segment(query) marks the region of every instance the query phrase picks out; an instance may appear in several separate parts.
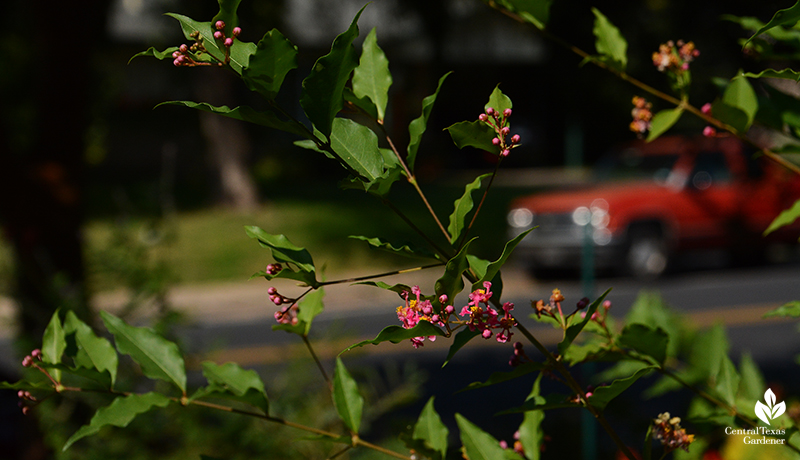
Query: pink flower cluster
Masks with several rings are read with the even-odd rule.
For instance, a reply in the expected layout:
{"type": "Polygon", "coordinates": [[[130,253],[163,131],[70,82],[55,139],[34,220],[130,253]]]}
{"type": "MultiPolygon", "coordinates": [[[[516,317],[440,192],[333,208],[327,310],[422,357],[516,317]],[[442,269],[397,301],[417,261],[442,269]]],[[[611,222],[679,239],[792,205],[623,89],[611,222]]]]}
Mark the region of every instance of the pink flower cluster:
{"type": "MultiPolygon", "coordinates": [[[[190,37],[196,42],[191,45],[182,44],[172,55],[174,65],[179,67],[183,66],[188,67],[206,65],[215,65],[210,62],[200,60],[201,55],[208,53],[202,42],[203,37],[197,31],[190,33],[190,37]]],[[[224,21],[217,21],[214,26],[216,29],[213,34],[214,39],[222,42],[225,54],[225,61],[215,63],[220,66],[230,63],[230,48],[234,43],[234,38],[238,37],[241,33],[240,27],[234,27],[232,31],[232,37],[226,37],[224,30],[225,26],[224,21]]]]}
{"type": "Polygon", "coordinates": [[[632,100],[634,107],[631,112],[633,119],[629,126],[630,130],[636,133],[640,136],[649,131],[653,115],[652,112],[652,104],[642,97],[634,96],[632,100]]]}
{"type": "Polygon", "coordinates": [[[685,429],[681,428],[680,423],[681,419],[678,417],[672,417],[666,412],[661,414],[653,420],[654,426],[653,437],[661,442],[667,451],[671,451],[681,447],[687,452],[690,444],[694,441],[694,435],[687,434],[685,429]]]}
{"type": "Polygon", "coordinates": [[[666,43],[659,45],[659,52],[654,52],[652,56],[653,63],[661,73],[667,70],[678,72],[688,71],[690,62],[700,55],[693,42],[685,42],[679,39],[676,43],[670,40],[666,43]]]}
{"type": "Polygon", "coordinates": [[[286,305],[274,314],[276,321],[280,324],[285,324],[296,325],[299,321],[297,317],[298,310],[297,299],[288,298],[279,293],[275,287],[269,287],[267,292],[271,301],[277,306],[286,305]]]}
{"type": "Polygon", "coordinates": [[[500,156],[505,158],[510,152],[510,150],[519,146],[520,137],[517,133],[509,138],[510,130],[508,120],[512,113],[510,108],[506,109],[501,113],[489,106],[485,111],[486,112],[479,115],[479,120],[492,128],[497,135],[492,141],[493,145],[498,147],[500,156]]]}
{"type": "Polygon", "coordinates": [[[502,307],[503,314],[502,315],[496,310],[490,307],[488,303],[493,294],[491,291],[491,283],[487,281],[483,283],[484,288],[473,291],[469,296],[470,302],[462,308],[459,315],[468,317],[467,325],[471,331],[479,331],[484,339],[490,339],[494,334],[492,329],[500,329],[496,336],[496,340],[501,343],[507,342],[513,334],[510,329],[517,324],[511,313],[514,308],[514,304],[509,302],[504,303],[502,307]]]}
{"type": "MultiPolygon", "coordinates": [[[[416,299],[409,299],[409,293],[405,291],[404,296],[406,301],[405,305],[397,308],[397,312],[398,318],[402,323],[403,328],[410,329],[416,326],[422,320],[444,327],[444,322],[441,317],[440,313],[436,312],[430,300],[421,298],[421,291],[418,285],[411,288],[411,294],[415,295],[416,299]]],[[[410,339],[414,347],[418,348],[424,344],[425,336],[410,339]]],[[[442,311],[447,315],[451,314],[454,310],[452,306],[448,306],[442,311]]],[[[439,301],[444,305],[447,300],[447,296],[443,295],[439,301]]],[[[436,336],[428,336],[429,341],[435,341],[436,336]]]]}
{"type": "MultiPolygon", "coordinates": [[[[17,394],[19,399],[18,404],[23,414],[27,416],[31,409],[30,403],[38,403],[37,399],[28,391],[19,390],[17,394]]],[[[22,363],[23,367],[35,367],[42,371],[42,369],[35,363],[42,360],[42,353],[40,349],[36,349],[31,352],[31,354],[24,357],[22,363]]]]}
{"type": "Polygon", "coordinates": [[[520,440],[521,435],[519,431],[516,431],[513,437],[514,441],[513,446],[509,446],[509,444],[504,440],[498,441],[501,448],[506,450],[511,449],[517,454],[524,457],[525,453],[524,452],[524,448],[520,440]]]}

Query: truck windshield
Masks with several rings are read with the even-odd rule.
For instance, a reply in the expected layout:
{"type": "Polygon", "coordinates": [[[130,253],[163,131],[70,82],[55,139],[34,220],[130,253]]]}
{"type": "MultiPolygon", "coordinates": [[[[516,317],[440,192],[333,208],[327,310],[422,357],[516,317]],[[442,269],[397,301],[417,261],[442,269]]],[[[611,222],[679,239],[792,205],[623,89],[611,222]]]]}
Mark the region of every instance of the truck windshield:
{"type": "Polygon", "coordinates": [[[600,181],[633,180],[653,180],[661,183],[666,180],[680,155],[674,154],[643,155],[635,150],[628,150],[615,155],[609,155],[602,158],[596,165],[594,172],[595,179],[600,181]]]}

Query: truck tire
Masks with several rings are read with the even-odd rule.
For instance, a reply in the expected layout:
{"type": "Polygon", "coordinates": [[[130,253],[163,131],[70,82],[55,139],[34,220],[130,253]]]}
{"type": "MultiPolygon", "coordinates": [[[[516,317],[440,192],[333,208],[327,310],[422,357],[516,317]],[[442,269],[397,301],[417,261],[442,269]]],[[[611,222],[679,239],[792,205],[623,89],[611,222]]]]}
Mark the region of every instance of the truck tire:
{"type": "Polygon", "coordinates": [[[638,279],[649,280],[655,279],[661,276],[667,271],[670,260],[670,252],[665,238],[660,228],[653,226],[633,227],[629,230],[627,249],[625,255],[625,269],[628,274],[638,279]]]}

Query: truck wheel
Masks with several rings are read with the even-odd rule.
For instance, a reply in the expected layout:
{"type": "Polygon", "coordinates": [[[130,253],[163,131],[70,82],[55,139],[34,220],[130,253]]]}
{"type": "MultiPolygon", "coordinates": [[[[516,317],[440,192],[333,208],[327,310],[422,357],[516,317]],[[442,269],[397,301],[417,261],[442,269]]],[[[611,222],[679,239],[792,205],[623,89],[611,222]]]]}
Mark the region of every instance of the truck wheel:
{"type": "Polygon", "coordinates": [[[665,239],[659,230],[652,228],[634,228],[630,230],[629,239],[625,260],[626,269],[629,274],[640,279],[654,279],[659,277],[664,274],[668,267],[670,255],[668,249],[665,239]]]}

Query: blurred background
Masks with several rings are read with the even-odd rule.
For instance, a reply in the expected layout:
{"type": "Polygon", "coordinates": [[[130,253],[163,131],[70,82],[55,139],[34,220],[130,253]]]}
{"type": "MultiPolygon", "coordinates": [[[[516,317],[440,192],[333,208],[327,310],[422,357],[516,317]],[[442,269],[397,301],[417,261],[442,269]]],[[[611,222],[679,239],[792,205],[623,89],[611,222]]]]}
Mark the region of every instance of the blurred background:
{"type": "MultiPolygon", "coordinates": [[[[414,240],[398,219],[371,197],[337,188],[345,170],[309,151],[295,148],[292,136],[183,108],[154,106],[166,100],[194,100],[229,106],[261,104],[234,76],[216,69],[176,68],[168,61],[130,57],[151,46],[162,49],[185,42],[176,21],[162,14],[173,11],[206,21],[219,10],[214,0],[89,0],[82,2],[16,2],[6,6],[7,18],[0,32],[0,226],[0,310],[5,348],[1,379],[17,380],[18,358],[33,349],[53,311],[69,307],[88,319],[97,308],[109,308],[123,315],[152,317],[195,351],[214,342],[223,352],[246,323],[268,329],[272,312],[261,284],[245,280],[271,260],[244,234],[243,225],[257,225],[309,249],[331,278],[407,266],[409,261],[370,251],[363,243],[346,239],[352,234],[414,240]],[[219,338],[195,324],[221,322],[219,338]]],[[[362,38],[375,26],[394,78],[386,123],[397,145],[406,145],[409,121],[419,115],[421,99],[434,91],[441,74],[453,70],[438,98],[419,154],[419,178],[441,216],[448,215],[466,180],[492,169],[492,157],[472,149],[458,150],[443,129],[456,122],[475,119],[497,83],[514,102],[512,128],[524,141],[503,164],[505,176],[485,206],[476,233],[497,236],[477,241],[479,254],[495,258],[505,243],[507,210],[514,197],[580,181],[594,162],[615,145],[636,138],[628,129],[634,88],[541,37],[476,0],[377,0],[367,7],[359,23],[362,38]]],[[[721,15],[753,16],[765,21],[788,2],[649,0],[637,2],[553,2],[549,31],[593,53],[591,5],[603,12],[628,40],[629,73],[656,87],[667,89],[666,79],[652,66],[651,55],[665,40],[692,39],[702,53],[692,66],[691,100],[698,106],[720,94],[713,77],[731,78],[739,69],[760,70],[764,64],[742,55],[740,40],[750,35],[721,15]]],[[[302,118],[297,101],[302,81],[317,58],[327,52],[334,37],[345,30],[363,2],[356,0],[245,0],[239,8],[243,40],[255,42],[273,26],[299,47],[299,68],[288,75],[278,101],[302,118]]],[[[726,272],[693,271],[647,286],[662,289],[667,300],[691,310],[693,301],[716,308],[800,299],[793,282],[798,267],[790,264],[726,272]],[[729,286],[754,291],[774,281],[756,300],[743,300],[729,286]],[[713,285],[730,298],[707,292],[713,285]]],[[[23,423],[15,404],[3,419],[3,435],[11,458],[49,458],[65,433],[56,434],[58,422],[87,415],[58,405],[44,424],[47,442],[18,442],[42,436],[23,423]]],[[[538,281],[518,266],[510,275],[521,303],[543,297],[557,283],[581,298],[585,286],[575,279],[538,281]]],[[[405,386],[419,370],[400,360],[397,369],[372,376],[400,396],[424,390],[405,386]]],[[[624,278],[601,283],[620,286],[621,298],[630,305],[642,284],[624,278]]],[[[703,122],[685,116],[674,129],[693,134],[702,132],[703,122]]],[[[357,307],[372,308],[340,294],[341,318],[357,307]]],[[[365,321],[365,335],[373,334],[388,322],[365,321]]],[[[239,348],[263,346],[261,333],[252,329],[253,339],[239,348]]],[[[401,207],[417,206],[416,199],[397,195],[401,207]]],[[[264,349],[251,365],[268,365],[264,349]]],[[[226,420],[228,433],[247,430],[226,420]]],[[[153,433],[155,446],[171,445],[153,433]]],[[[423,213],[409,212],[427,228],[423,213]]]]}

